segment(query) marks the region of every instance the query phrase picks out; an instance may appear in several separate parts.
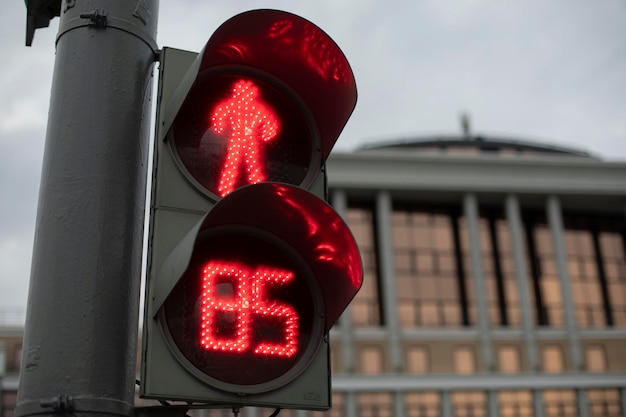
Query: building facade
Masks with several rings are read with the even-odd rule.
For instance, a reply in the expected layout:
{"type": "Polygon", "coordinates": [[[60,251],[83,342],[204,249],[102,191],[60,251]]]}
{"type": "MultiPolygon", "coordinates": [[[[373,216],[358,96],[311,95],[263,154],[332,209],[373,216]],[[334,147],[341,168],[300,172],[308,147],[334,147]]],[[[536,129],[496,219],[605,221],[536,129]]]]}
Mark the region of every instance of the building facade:
{"type": "Polygon", "coordinates": [[[601,161],[582,152],[513,141],[478,138],[445,138],[372,147],[350,154],[335,154],[328,163],[332,203],[345,216],[359,243],[366,270],[364,286],[333,333],[334,388],[338,406],[330,412],[336,416],[365,417],[508,416],[623,416],[626,404],[626,164],[601,161]]]}
{"type": "MultiPolygon", "coordinates": [[[[501,139],[464,137],[400,142],[365,148],[353,153],[333,153],[327,163],[330,201],[350,225],[361,250],[365,270],[364,286],[331,332],[331,358],[333,377],[333,409],[325,413],[281,410],[282,417],[496,417],[619,417],[626,415],[626,162],[606,162],[579,151],[501,139]]],[[[12,417],[21,349],[20,328],[5,328],[1,335],[0,349],[2,388],[1,417],[12,417]]],[[[243,417],[266,417],[272,410],[244,409],[243,417]]],[[[231,415],[230,411],[194,411],[197,416],[231,415]]]]}
{"type": "Polygon", "coordinates": [[[21,363],[21,355],[23,332],[23,314],[15,311],[4,310],[0,309],[0,417],[13,417],[13,410],[16,404],[19,370],[21,363]]]}

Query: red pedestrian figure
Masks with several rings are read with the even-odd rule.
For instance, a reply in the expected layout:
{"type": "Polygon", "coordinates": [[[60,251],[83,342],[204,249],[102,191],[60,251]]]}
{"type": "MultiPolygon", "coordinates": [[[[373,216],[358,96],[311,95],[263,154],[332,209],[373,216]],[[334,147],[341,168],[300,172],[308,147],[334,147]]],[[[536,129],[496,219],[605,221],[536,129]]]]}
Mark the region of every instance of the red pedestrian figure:
{"type": "Polygon", "coordinates": [[[218,103],[211,117],[213,130],[218,134],[223,134],[228,137],[228,143],[225,161],[220,176],[218,188],[218,194],[223,198],[235,189],[240,174],[243,169],[246,176],[247,184],[252,184],[265,181],[264,159],[262,144],[276,137],[280,128],[280,123],[273,109],[261,100],[259,96],[259,89],[252,81],[240,80],[233,85],[232,96],[218,103]]]}

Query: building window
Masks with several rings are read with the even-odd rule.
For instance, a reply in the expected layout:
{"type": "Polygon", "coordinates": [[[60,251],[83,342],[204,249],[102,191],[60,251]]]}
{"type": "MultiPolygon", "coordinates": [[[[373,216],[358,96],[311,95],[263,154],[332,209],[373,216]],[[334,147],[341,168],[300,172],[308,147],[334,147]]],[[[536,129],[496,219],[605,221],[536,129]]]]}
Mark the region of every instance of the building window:
{"type": "MultiPolygon", "coordinates": [[[[341,393],[332,393],[332,407],[330,410],[321,412],[322,411],[313,411],[309,413],[310,417],[345,417],[346,414],[345,409],[345,404],[344,395],[341,393]]],[[[282,417],[282,410],[279,415],[282,417]]]]}
{"type": "Polygon", "coordinates": [[[339,360],[340,354],[339,355],[340,349],[340,347],[338,343],[331,343],[330,346],[330,357],[331,373],[336,374],[336,373],[340,373],[341,368],[339,360]]]}
{"type": "Polygon", "coordinates": [[[590,413],[591,417],[623,417],[622,409],[620,399],[620,394],[618,389],[595,389],[587,391],[590,413]]]}
{"type": "Polygon", "coordinates": [[[576,310],[577,324],[582,327],[626,326],[626,253],[624,249],[626,236],[626,227],[623,219],[606,217],[601,218],[578,215],[565,215],[564,220],[565,232],[565,243],[569,274],[572,284],[573,299],[576,310]]]}
{"type": "Polygon", "coordinates": [[[406,350],[406,369],[408,373],[415,374],[424,374],[429,372],[429,359],[428,348],[421,346],[408,346],[406,350]]]}
{"type": "Polygon", "coordinates": [[[393,417],[392,395],[390,393],[374,392],[369,392],[367,393],[361,393],[357,394],[357,415],[360,417],[393,417]]]}
{"type": "Polygon", "coordinates": [[[452,400],[454,415],[454,417],[487,417],[486,402],[486,394],[483,392],[452,392],[452,400]]]}
{"type": "Polygon", "coordinates": [[[520,354],[519,350],[517,346],[509,345],[503,345],[498,347],[497,354],[498,352],[498,365],[500,373],[518,373],[522,371],[521,363],[520,354]]]}
{"type": "Polygon", "coordinates": [[[570,278],[577,325],[583,327],[602,327],[612,320],[606,315],[611,313],[605,308],[605,298],[609,298],[603,283],[598,271],[597,252],[594,243],[597,243],[597,235],[593,233],[587,219],[567,216],[564,221],[564,240],[567,257],[568,273],[570,278]]]}
{"type": "Polygon", "coordinates": [[[534,417],[532,392],[528,391],[500,391],[498,394],[498,400],[500,413],[500,417],[534,417]]]}
{"type": "Polygon", "coordinates": [[[525,211],[523,213],[529,268],[531,272],[532,284],[531,298],[534,306],[535,320],[537,325],[561,327],[564,323],[563,308],[560,283],[556,266],[551,234],[544,215],[538,213],[525,211]]]}
{"type": "Polygon", "coordinates": [[[578,417],[576,394],[574,390],[547,390],[543,392],[543,397],[545,413],[545,417],[578,417]]]}
{"type": "Polygon", "coordinates": [[[508,225],[501,211],[487,211],[482,213],[479,222],[479,230],[484,274],[487,293],[487,302],[490,321],[492,325],[501,326],[519,326],[521,322],[521,314],[519,297],[515,275],[513,254],[511,246],[511,240],[508,225]]]}
{"type": "Polygon", "coordinates": [[[457,346],[454,350],[454,367],[455,373],[460,374],[471,374],[476,372],[476,359],[475,355],[474,348],[470,346],[457,346]]]}
{"type": "Polygon", "coordinates": [[[449,210],[395,205],[392,217],[393,251],[394,255],[399,319],[403,327],[422,327],[465,326],[470,325],[467,286],[462,255],[459,227],[459,214],[449,210]]]}
{"type": "Polygon", "coordinates": [[[587,371],[592,372],[604,372],[608,371],[606,354],[604,347],[599,345],[585,346],[585,362],[587,371]]]}
{"type": "Polygon", "coordinates": [[[9,371],[12,371],[19,372],[21,364],[22,358],[22,345],[23,344],[19,343],[14,346],[12,358],[10,362],[9,369],[9,371]]]}
{"type": "Polygon", "coordinates": [[[612,326],[626,327],[626,220],[619,218],[604,218],[598,220],[598,249],[600,261],[605,279],[608,296],[608,305],[610,309],[612,322],[612,326]]]}
{"type": "Polygon", "coordinates": [[[438,393],[434,392],[410,392],[405,395],[405,413],[406,417],[440,417],[440,397],[438,393]]]}
{"type": "Polygon", "coordinates": [[[17,399],[17,391],[4,391],[0,390],[0,417],[13,417],[17,399]]]}
{"type": "Polygon", "coordinates": [[[363,374],[380,374],[384,373],[384,351],[382,346],[378,345],[363,345],[358,348],[359,352],[359,371],[363,374]]]}
{"type": "Polygon", "coordinates": [[[555,345],[545,345],[542,349],[542,361],[543,371],[547,373],[561,373],[565,370],[563,352],[561,346],[555,345]]]}
{"type": "Polygon", "coordinates": [[[365,205],[358,206],[350,204],[346,212],[346,221],[355,238],[359,248],[363,263],[363,270],[364,274],[362,287],[351,303],[351,316],[353,325],[357,327],[378,326],[382,324],[378,268],[375,233],[375,220],[374,211],[372,207],[365,205]]]}

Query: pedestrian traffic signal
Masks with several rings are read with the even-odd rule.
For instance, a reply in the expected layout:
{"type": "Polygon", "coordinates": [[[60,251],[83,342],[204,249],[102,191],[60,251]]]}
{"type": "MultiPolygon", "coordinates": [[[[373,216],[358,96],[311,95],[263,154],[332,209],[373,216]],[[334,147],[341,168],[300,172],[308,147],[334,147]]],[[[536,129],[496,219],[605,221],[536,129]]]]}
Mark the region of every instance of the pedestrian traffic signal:
{"type": "Polygon", "coordinates": [[[41,28],[48,27],[51,20],[60,15],[61,4],[61,0],[25,0],[26,10],[27,8],[26,31],[26,46],[32,46],[35,30],[41,28]]]}
{"type": "Polygon", "coordinates": [[[145,307],[141,394],[148,398],[176,400],[227,407],[257,406],[324,410],[330,407],[330,375],[328,332],[361,286],[362,268],[357,244],[343,220],[326,202],[326,175],[323,164],[356,104],[356,85],[347,59],[329,36],[311,22],[289,13],[272,10],[256,10],[237,15],[218,28],[199,55],[165,47],[161,57],[145,307]]]}

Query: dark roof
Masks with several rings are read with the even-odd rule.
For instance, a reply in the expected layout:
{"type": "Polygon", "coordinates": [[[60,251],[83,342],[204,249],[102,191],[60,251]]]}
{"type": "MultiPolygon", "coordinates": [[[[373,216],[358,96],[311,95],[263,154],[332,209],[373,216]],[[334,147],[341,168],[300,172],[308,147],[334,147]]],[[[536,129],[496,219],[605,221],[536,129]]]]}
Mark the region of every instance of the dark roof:
{"type": "Polygon", "coordinates": [[[362,146],[359,151],[392,149],[401,150],[430,151],[436,150],[440,152],[461,153],[465,150],[480,153],[494,153],[505,152],[509,153],[558,155],[583,157],[599,159],[588,152],[578,149],[547,144],[524,140],[519,140],[501,137],[495,137],[480,135],[472,136],[450,135],[442,135],[440,136],[431,136],[417,137],[398,140],[373,143],[362,146]]]}

